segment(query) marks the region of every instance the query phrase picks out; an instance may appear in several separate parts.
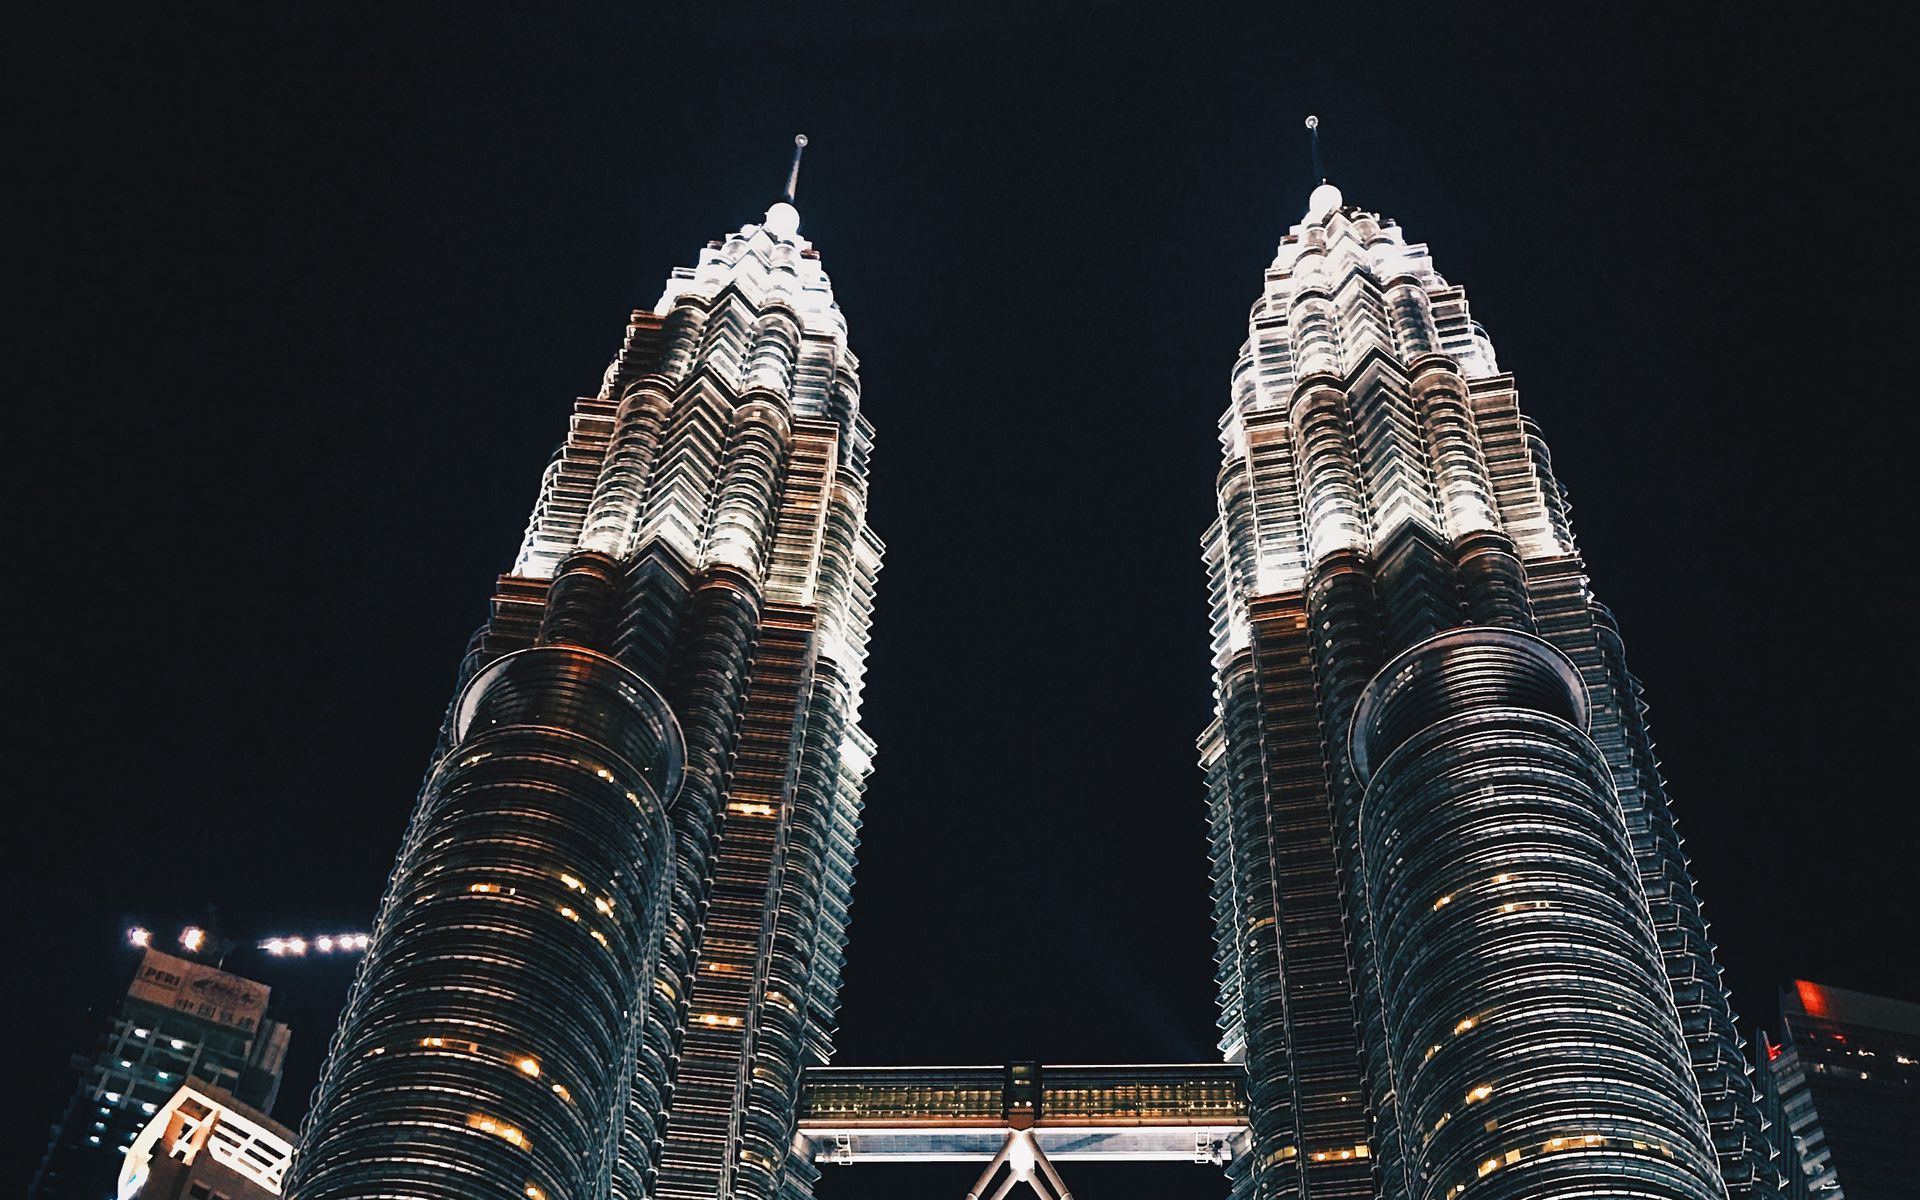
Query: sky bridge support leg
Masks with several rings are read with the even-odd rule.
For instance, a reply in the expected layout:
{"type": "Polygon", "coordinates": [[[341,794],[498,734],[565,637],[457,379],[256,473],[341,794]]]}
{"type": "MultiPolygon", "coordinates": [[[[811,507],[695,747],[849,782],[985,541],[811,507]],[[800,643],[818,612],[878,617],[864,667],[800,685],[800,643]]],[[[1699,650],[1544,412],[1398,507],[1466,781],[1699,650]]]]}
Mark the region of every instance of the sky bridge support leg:
{"type": "Polygon", "coordinates": [[[1042,1200],[1072,1200],[1072,1196],[1055,1168],[1045,1155],[1029,1129],[1010,1129],[1005,1142],[966,1196],[966,1200],[980,1200],[1004,1166],[1008,1174],[988,1196],[988,1200],[1004,1200],[1018,1183],[1026,1182],[1042,1200]]]}

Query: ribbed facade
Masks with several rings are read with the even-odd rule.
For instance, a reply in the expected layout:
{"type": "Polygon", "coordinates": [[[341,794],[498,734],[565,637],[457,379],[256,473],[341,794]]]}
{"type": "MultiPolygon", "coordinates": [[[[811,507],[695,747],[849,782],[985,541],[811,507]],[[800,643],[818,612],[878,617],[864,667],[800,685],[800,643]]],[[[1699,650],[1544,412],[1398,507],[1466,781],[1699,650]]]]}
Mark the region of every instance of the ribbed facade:
{"type": "Polygon", "coordinates": [[[874,749],[857,718],[880,547],[864,518],[871,428],[860,414],[857,367],[827,276],[785,201],[676,272],[655,309],[636,313],[598,395],[577,401],[568,436],[547,471],[513,572],[499,579],[488,624],[477,634],[319,1089],[288,1190],[298,1200],[368,1195],[516,1200],[808,1195],[815,1168],[791,1153],[799,1072],[830,1057],[864,785],[874,749]]]}
{"type": "Polygon", "coordinates": [[[1223,1053],[1246,1064],[1255,1151],[1235,1174],[1238,1195],[1406,1200],[1618,1194],[1695,1199],[1770,1194],[1777,1188],[1755,1093],[1616,629],[1590,590],[1546,449],[1459,290],[1438,275],[1425,248],[1323,184],[1267,271],[1222,420],[1218,518],[1202,541],[1210,580],[1217,715],[1199,742],[1206,772],[1223,1053]]]}

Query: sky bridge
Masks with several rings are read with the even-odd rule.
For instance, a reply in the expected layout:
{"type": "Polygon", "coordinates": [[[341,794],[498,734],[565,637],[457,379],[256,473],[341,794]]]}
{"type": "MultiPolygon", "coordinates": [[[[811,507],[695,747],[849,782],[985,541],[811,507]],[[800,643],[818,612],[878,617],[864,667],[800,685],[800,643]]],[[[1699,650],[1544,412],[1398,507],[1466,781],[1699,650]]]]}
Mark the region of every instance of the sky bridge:
{"type": "Polygon", "coordinates": [[[809,1069],[804,1075],[797,1136],[798,1147],[817,1163],[984,1161],[988,1166],[970,1197],[998,1200],[1024,1181],[1046,1196],[1069,1196],[1051,1163],[1089,1160],[1192,1163],[1223,1168],[1249,1149],[1243,1066],[1236,1064],[1053,1066],[1019,1062],[1000,1066],[942,1067],[833,1067],[809,1069]]]}

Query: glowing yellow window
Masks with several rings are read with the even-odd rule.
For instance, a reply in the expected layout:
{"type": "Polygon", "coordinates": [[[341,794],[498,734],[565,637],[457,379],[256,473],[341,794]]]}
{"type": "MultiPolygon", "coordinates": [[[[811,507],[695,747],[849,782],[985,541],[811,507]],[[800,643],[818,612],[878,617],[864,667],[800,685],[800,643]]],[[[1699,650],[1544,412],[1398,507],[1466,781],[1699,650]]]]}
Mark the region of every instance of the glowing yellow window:
{"type": "Polygon", "coordinates": [[[482,1132],[497,1136],[522,1149],[527,1147],[528,1141],[524,1133],[513,1125],[481,1113],[472,1113],[467,1120],[468,1126],[482,1132]]]}

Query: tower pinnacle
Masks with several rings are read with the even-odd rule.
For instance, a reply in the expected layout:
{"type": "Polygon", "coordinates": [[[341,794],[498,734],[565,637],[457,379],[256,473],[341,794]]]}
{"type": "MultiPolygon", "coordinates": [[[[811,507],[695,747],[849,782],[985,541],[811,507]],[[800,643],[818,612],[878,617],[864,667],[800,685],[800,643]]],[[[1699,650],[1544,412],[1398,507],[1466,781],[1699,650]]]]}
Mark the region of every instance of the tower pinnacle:
{"type": "Polygon", "coordinates": [[[1305,219],[1310,222],[1323,219],[1342,206],[1344,199],[1340,190],[1328,181],[1321,155],[1318,132],[1319,122],[1317,115],[1308,115],[1304,122],[1309,138],[1314,173],[1320,181],[1310,194],[1309,204],[1305,219]]]}
{"type": "Polygon", "coordinates": [[[798,237],[799,215],[794,203],[803,152],[808,143],[807,135],[799,134],[794,137],[794,154],[790,171],[782,197],[769,208],[764,221],[765,228],[777,238],[791,240],[798,237]]]}

